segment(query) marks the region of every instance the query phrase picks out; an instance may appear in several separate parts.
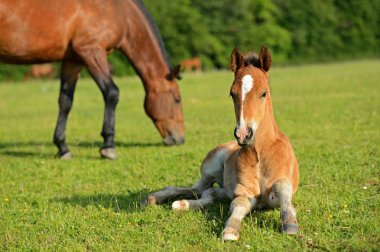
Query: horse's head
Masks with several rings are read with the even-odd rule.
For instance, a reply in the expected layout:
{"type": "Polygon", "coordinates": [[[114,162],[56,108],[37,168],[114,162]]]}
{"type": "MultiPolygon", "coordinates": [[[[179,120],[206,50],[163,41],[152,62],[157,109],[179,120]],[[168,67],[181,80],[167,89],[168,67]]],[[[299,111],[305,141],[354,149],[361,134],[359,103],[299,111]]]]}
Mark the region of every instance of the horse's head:
{"type": "Polygon", "coordinates": [[[270,103],[269,98],[268,73],[271,63],[271,56],[268,49],[263,46],[259,55],[252,54],[244,56],[239,49],[235,48],[232,53],[231,58],[231,69],[235,74],[235,78],[231,87],[230,92],[234,104],[236,119],[236,127],[234,131],[234,135],[239,145],[243,146],[253,144],[255,133],[263,119],[267,109],[267,104],[270,103]]]}
{"type": "Polygon", "coordinates": [[[165,145],[169,145],[180,144],[184,143],[185,137],[185,130],[182,109],[182,103],[178,85],[176,81],[179,74],[180,66],[178,65],[167,75],[163,82],[158,85],[159,89],[147,93],[144,104],[146,113],[148,114],[153,121],[163,139],[165,145]]]}

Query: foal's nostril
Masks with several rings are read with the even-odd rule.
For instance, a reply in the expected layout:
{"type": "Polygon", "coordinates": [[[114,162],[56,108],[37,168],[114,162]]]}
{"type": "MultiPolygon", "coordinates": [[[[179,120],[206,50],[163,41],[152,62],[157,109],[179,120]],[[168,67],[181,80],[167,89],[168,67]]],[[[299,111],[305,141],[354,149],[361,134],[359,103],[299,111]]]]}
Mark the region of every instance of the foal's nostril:
{"type": "Polygon", "coordinates": [[[238,131],[237,127],[235,127],[234,132],[234,137],[238,139],[239,137],[237,134],[237,129],[238,131]]]}
{"type": "Polygon", "coordinates": [[[251,127],[248,127],[247,130],[248,131],[246,137],[244,138],[248,139],[251,139],[253,136],[253,131],[251,127]]]}

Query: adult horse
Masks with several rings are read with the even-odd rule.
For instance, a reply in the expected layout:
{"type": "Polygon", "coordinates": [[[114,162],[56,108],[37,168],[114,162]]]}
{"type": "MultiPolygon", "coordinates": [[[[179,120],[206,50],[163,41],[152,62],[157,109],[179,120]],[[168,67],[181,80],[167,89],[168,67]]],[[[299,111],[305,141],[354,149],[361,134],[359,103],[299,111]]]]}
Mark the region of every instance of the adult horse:
{"type": "Polygon", "coordinates": [[[185,59],[180,62],[180,64],[182,69],[184,69],[184,71],[192,72],[193,71],[201,71],[202,69],[202,63],[200,58],[198,57],[193,57],[195,58],[185,59]]]}
{"type": "Polygon", "coordinates": [[[58,154],[62,159],[71,158],[71,154],[65,142],[65,134],[67,118],[72,106],[76,83],[82,68],[86,67],[101,91],[105,102],[104,120],[101,134],[105,140],[100,152],[102,157],[113,159],[117,156],[114,146],[115,122],[115,110],[119,97],[119,91],[111,76],[107,61],[107,55],[118,48],[127,56],[135,70],[142,80],[146,93],[144,105],[146,113],[153,121],[166,145],[180,144],[184,142],[184,127],[180,92],[176,80],[179,68],[171,68],[161,38],[155,25],[141,2],[137,0],[59,0],[52,1],[39,0],[1,0],[0,5],[0,60],[7,63],[16,64],[29,64],[62,61],[60,78],[61,82],[59,98],[59,113],[53,141],[59,150],[58,154]]]}
{"type": "Polygon", "coordinates": [[[46,63],[44,64],[35,64],[30,66],[29,70],[25,73],[24,78],[24,80],[26,80],[30,78],[40,78],[38,79],[45,78],[53,78],[55,74],[55,70],[53,65],[50,63],[46,63]]]}

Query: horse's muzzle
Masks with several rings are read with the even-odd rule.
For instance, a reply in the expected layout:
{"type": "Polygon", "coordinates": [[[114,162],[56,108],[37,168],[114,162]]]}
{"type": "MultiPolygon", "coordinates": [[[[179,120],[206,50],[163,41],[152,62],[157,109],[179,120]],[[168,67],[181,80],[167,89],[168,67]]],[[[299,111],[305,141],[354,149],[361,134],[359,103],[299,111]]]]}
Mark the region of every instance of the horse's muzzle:
{"type": "Polygon", "coordinates": [[[164,144],[168,146],[176,145],[180,145],[184,143],[185,142],[185,138],[182,136],[176,136],[178,135],[171,133],[173,132],[168,131],[168,133],[166,137],[163,141],[164,144]]]}

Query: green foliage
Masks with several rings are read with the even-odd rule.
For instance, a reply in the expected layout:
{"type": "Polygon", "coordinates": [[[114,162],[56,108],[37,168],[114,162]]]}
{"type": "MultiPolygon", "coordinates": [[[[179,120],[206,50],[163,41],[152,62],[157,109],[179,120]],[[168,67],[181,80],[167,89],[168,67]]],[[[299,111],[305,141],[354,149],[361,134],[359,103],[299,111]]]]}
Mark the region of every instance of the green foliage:
{"type": "Polygon", "coordinates": [[[55,159],[56,148],[51,142],[58,111],[57,98],[59,87],[55,81],[29,81],[24,85],[0,85],[0,251],[85,251],[312,251],[378,251],[380,242],[380,181],[379,177],[380,155],[380,112],[379,74],[380,60],[280,68],[275,66],[270,72],[270,82],[275,116],[280,127],[291,140],[300,165],[300,185],[294,199],[300,230],[298,236],[288,236],[281,234],[280,210],[254,211],[243,220],[240,242],[221,243],[220,234],[227,218],[230,201],[218,202],[199,211],[173,212],[169,203],[160,206],[140,207],[139,203],[148,193],[169,185],[190,186],[199,178],[199,166],[206,153],[217,144],[232,140],[235,121],[233,105],[228,95],[233,76],[232,72],[223,71],[200,74],[189,74],[180,82],[186,128],[186,142],[183,146],[167,147],[162,145],[158,132],[143,110],[144,89],[137,77],[115,78],[120,88],[120,99],[116,114],[116,145],[120,159],[113,161],[99,159],[98,149],[101,145],[100,134],[104,107],[101,94],[91,79],[80,79],[76,91],[74,105],[69,117],[66,138],[74,156],[74,160],[64,161],[55,159]]]}
{"type": "Polygon", "coordinates": [[[158,26],[167,48],[171,56],[173,64],[178,64],[181,60],[195,56],[199,56],[206,57],[214,61],[214,64],[218,64],[220,59],[212,59],[221,53],[223,47],[220,41],[212,34],[210,34],[209,29],[204,21],[204,16],[202,16],[198,9],[194,6],[190,0],[182,0],[167,2],[167,4],[159,1],[151,0],[147,0],[143,2],[146,4],[158,26]]]}
{"type": "MultiPolygon", "coordinates": [[[[204,69],[226,68],[231,51],[236,46],[245,51],[249,51],[262,45],[268,46],[272,52],[274,64],[282,65],[332,61],[357,58],[369,58],[380,57],[380,17],[378,13],[380,9],[380,0],[328,0],[312,1],[294,0],[290,1],[276,0],[238,0],[234,1],[226,0],[180,0],[170,1],[142,0],[156,22],[167,48],[173,65],[177,64],[182,60],[196,56],[202,59],[204,69]]],[[[134,74],[133,70],[125,56],[116,51],[109,59],[114,67],[116,76],[134,74]]],[[[15,79],[20,80],[25,72],[26,67],[10,67],[0,63],[0,80],[15,79]]]]}
{"type": "Polygon", "coordinates": [[[23,65],[22,66],[18,65],[14,65],[2,64],[0,61],[0,80],[6,81],[13,80],[23,80],[24,78],[24,76],[28,69],[28,67],[23,65]]]}

